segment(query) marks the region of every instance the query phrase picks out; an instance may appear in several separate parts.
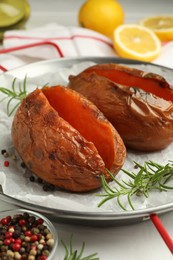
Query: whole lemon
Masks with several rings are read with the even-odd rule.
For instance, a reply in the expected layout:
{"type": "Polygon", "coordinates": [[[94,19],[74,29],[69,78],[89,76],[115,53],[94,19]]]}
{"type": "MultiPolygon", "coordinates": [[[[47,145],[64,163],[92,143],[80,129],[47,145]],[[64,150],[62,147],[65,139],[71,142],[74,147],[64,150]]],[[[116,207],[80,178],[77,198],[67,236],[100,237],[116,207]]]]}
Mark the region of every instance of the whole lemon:
{"type": "Polygon", "coordinates": [[[94,30],[103,34],[111,38],[113,37],[113,33],[116,27],[120,25],[124,22],[124,12],[122,7],[117,1],[113,0],[87,0],[81,7],[79,11],[79,17],[78,15],[79,24],[83,27],[94,30]]]}

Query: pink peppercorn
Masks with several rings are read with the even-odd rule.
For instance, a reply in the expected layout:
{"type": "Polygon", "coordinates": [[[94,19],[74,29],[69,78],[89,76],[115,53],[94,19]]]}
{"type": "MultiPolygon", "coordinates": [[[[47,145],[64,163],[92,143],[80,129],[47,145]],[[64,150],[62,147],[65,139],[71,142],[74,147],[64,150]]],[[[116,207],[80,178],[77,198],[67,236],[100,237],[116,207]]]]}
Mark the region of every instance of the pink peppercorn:
{"type": "Polygon", "coordinates": [[[42,218],[40,218],[37,220],[37,224],[42,225],[44,221],[42,218]]]}
{"type": "Polygon", "coordinates": [[[12,245],[12,249],[15,251],[19,251],[21,248],[21,244],[20,243],[16,243],[16,242],[12,245]]]}
{"type": "Polygon", "coordinates": [[[5,237],[7,238],[11,238],[13,234],[13,233],[8,231],[7,233],[6,231],[5,237]]]}
{"type": "Polygon", "coordinates": [[[12,236],[10,239],[11,244],[12,243],[16,242],[15,241],[15,240],[12,236]]]}
{"type": "Polygon", "coordinates": [[[38,241],[38,236],[36,235],[32,235],[31,238],[32,243],[33,242],[38,241]]]}
{"type": "Polygon", "coordinates": [[[22,244],[22,240],[19,238],[18,237],[15,241],[15,243],[22,244]]]}
{"type": "Polygon", "coordinates": [[[20,219],[19,222],[20,226],[24,226],[26,224],[26,220],[24,219],[20,219]]]}
{"type": "Polygon", "coordinates": [[[11,244],[11,240],[7,238],[4,240],[4,245],[10,245],[11,244]]]}
{"type": "Polygon", "coordinates": [[[7,218],[3,218],[2,217],[1,222],[3,225],[7,225],[8,223],[8,219],[7,218]]]}
{"type": "Polygon", "coordinates": [[[31,248],[33,250],[37,250],[37,246],[36,245],[32,245],[31,248]]]}
{"type": "Polygon", "coordinates": [[[6,216],[6,218],[8,222],[9,224],[11,220],[11,216],[6,216]]]}
{"type": "Polygon", "coordinates": [[[10,163],[8,162],[10,161],[4,161],[4,166],[7,167],[8,167],[10,163]]]}
{"type": "Polygon", "coordinates": [[[28,230],[24,233],[25,235],[26,236],[31,237],[32,236],[32,232],[28,230]]]}
{"type": "Polygon", "coordinates": [[[46,260],[47,258],[47,256],[43,255],[39,258],[42,260],[46,260]]]}

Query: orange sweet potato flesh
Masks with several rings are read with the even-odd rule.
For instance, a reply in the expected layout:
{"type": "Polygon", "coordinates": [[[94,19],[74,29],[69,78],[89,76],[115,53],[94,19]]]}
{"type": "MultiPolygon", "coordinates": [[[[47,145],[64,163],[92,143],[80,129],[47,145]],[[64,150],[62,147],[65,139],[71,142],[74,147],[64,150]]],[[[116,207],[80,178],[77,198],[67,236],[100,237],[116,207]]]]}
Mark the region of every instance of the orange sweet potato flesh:
{"type": "Polygon", "coordinates": [[[41,90],[37,89],[28,95],[22,102],[15,115],[12,126],[12,139],[14,146],[24,162],[29,169],[45,181],[65,190],[75,192],[87,192],[101,187],[101,175],[104,175],[109,182],[110,178],[105,168],[106,167],[115,174],[120,170],[124,162],[126,154],[126,150],[123,141],[117,132],[95,105],[78,93],[62,86],[55,87],[46,87],[41,90]]]}
{"type": "Polygon", "coordinates": [[[153,73],[149,73],[133,68],[122,66],[118,64],[101,64],[93,66],[85,70],[86,73],[90,73],[95,72],[97,75],[105,77],[114,82],[120,84],[124,85],[128,87],[135,87],[141,89],[145,91],[153,94],[159,97],[169,101],[173,101],[173,92],[168,83],[164,78],[159,75],[153,73]]]}
{"type": "Polygon", "coordinates": [[[160,96],[163,90],[167,99],[172,99],[172,91],[173,92],[166,81],[161,77],[154,74],[147,76],[147,74],[141,71],[113,64],[102,64],[100,65],[96,65],[82,72],[78,75],[69,77],[69,83],[68,87],[77,91],[93,102],[103,113],[106,117],[113,125],[119,133],[127,147],[133,149],[146,152],[160,150],[168,146],[173,140],[173,102],[144,91],[137,86],[139,85],[144,88],[146,83],[148,89],[156,89],[160,96]],[[122,84],[118,84],[114,81],[117,81],[122,84]],[[167,91],[171,93],[171,95],[168,95],[167,91]],[[113,76],[115,72],[116,77],[113,76]]]}
{"type": "MultiPolygon", "coordinates": [[[[115,150],[114,152],[115,143],[114,132],[106,120],[96,120],[97,115],[93,113],[91,105],[86,110],[87,104],[84,103],[89,101],[81,102],[81,97],[76,98],[76,93],[68,90],[64,88],[50,87],[52,88],[44,88],[42,91],[49,101],[50,105],[57,111],[60,117],[61,117],[73,126],[77,130],[81,133],[80,134],[88,140],[94,143],[100,155],[105,163],[106,168],[110,169],[114,163],[115,157],[115,150]]],[[[94,113],[99,112],[95,110],[94,113]]]]}

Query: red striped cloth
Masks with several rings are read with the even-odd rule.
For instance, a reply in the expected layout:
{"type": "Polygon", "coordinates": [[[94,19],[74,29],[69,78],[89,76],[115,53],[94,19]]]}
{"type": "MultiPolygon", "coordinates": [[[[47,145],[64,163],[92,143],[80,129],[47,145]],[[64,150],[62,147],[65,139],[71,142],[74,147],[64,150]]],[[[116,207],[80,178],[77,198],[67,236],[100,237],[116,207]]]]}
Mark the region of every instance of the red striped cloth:
{"type": "Polygon", "coordinates": [[[27,30],[19,30],[7,31],[4,36],[3,43],[3,48],[0,52],[0,70],[3,71],[3,67],[8,70],[31,62],[46,59],[69,57],[100,56],[116,56],[115,50],[113,48],[112,41],[105,36],[99,33],[95,32],[91,30],[78,27],[66,27],[55,24],[49,24],[43,27],[27,30]],[[9,60],[13,61],[12,56],[13,54],[15,62],[9,62],[9,60]],[[7,57],[10,52],[10,58],[7,57]]]}

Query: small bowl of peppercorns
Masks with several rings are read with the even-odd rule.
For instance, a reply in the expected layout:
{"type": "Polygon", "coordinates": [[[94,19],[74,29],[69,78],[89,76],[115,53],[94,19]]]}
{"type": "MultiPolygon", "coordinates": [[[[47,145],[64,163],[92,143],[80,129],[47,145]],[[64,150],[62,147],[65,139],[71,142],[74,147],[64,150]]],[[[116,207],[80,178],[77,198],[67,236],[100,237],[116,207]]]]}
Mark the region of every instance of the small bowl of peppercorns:
{"type": "Polygon", "coordinates": [[[56,251],[58,244],[58,238],[57,233],[52,223],[44,216],[38,213],[29,210],[23,209],[17,209],[13,210],[8,210],[0,212],[0,260],[11,260],[15,259],[26,260],[51,260],[55,259],[56,251]]]}

